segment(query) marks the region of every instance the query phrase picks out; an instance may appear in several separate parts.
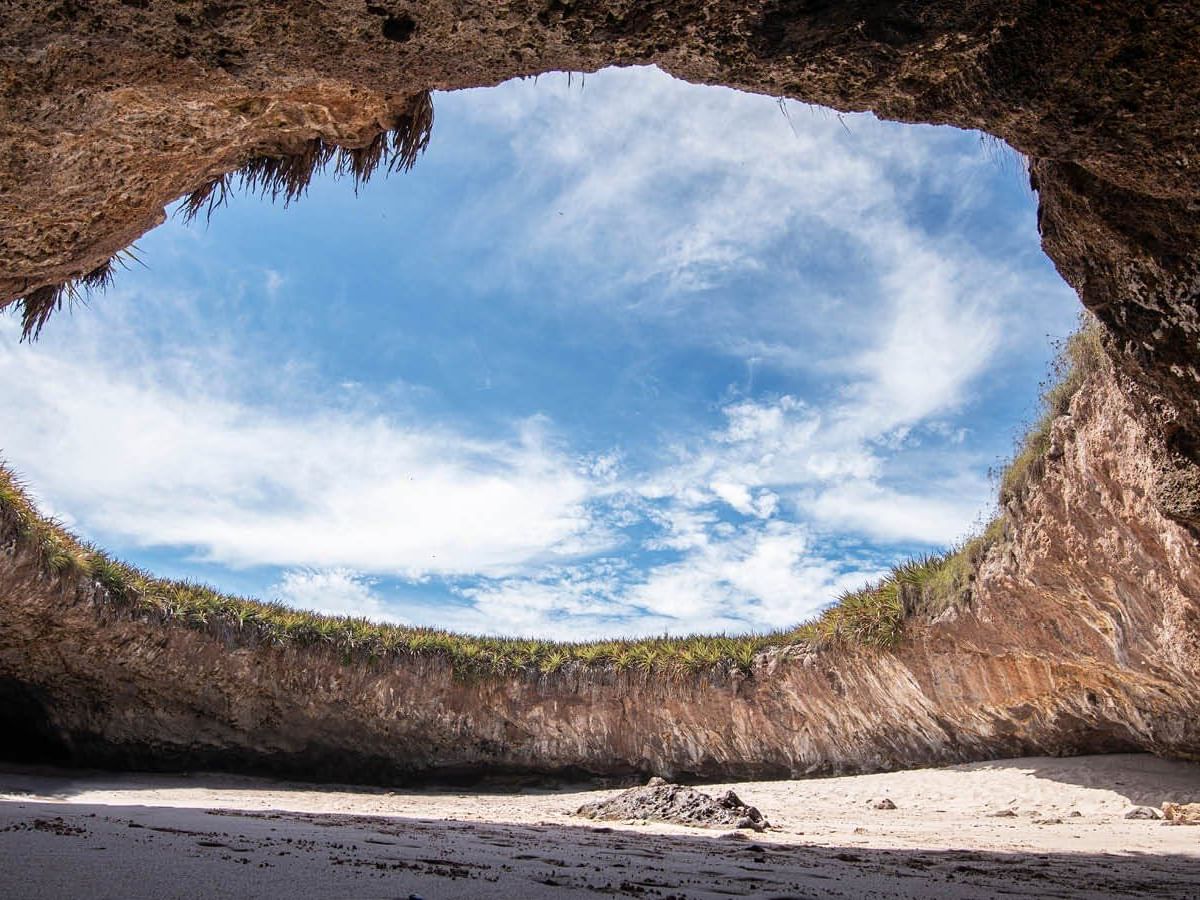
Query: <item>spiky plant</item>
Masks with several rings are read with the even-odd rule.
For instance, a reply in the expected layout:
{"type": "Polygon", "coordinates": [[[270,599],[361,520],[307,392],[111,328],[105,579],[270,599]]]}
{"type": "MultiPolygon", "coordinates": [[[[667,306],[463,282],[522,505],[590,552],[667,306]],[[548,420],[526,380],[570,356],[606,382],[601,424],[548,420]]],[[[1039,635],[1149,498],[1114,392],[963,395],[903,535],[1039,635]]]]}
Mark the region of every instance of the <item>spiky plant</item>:
{"type": "Polygon", "coordinates": [[[60,283],[42,286],[0,306],[1,310],[11,305],[19,309],[22,323],[22,341],[36,340],[52,315],[64,307],[86,302],[88,297],[112,286],[116,265],[127,267],[127,261],[141,262],[136,253],[136,247],[132,246],[113,255],[92,269],[60,283]]]}
{"type": "MultiPolygon", "coordinates": [[[[944,553],[920,556],[901,563],[879,581],[843,595],[815,619],[784,631],[752,636],[690,635],[685,637],[562,643],[524,639],[483,638],[449,633],[441,630],[379,624],[367,620],[332,617],[224,595],[207,586],[156,579],[80,543],[59,524],[40,516],[12,472],[0,465],[0,524],[8,541],[14,537],[39,552],[49,572],[88,574],[106,590],[109,600],[138,615],[200,629],[219,629],[277,646],[333,648],[347,661],[384,655],[444,659],[463,677],[559,672],[571,662],[675,678],[695,677],[704,673],[753,672],[759,653],[773,647],[833,645],[887,649],[902,641],[909,621],[969,601],[973,577],[992,548],[1004,541],[1008,519],[999,515],[980,533],[944,553]]],[[[1068,408],[1074,392],[1102,358],[1098,335],[1092,333],[1071,340],[1065,353],[1070,365],[1046,393],[1046,409],[1058,415],[1068,408]]]]}
{"type": "Polygon", "coordinates": [[[1103,345],[1103,333],[1098,321],[1084,313],[1080,328],[1063,343],[1055,359],[1049,383],[1044,386],[1040,399],[1041,414],[1037,420],[1024,434],[1011,461],[1007,465],[1001,477],[1000,500],[1003,506],[1022,498],[1030,486],[1038,481],[1044,473],[1054,424],[1059,418],[1067,413],[1072,400],[1087,377],[1101,366],[1106,357],[1103,345]]]}

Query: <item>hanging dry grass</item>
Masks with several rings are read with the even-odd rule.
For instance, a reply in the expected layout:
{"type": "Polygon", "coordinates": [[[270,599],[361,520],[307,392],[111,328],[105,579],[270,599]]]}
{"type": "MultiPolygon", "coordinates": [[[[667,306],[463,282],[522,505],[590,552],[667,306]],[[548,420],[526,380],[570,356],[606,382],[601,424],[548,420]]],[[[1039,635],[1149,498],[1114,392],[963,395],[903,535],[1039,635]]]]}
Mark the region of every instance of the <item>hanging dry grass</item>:
{"type": "MultiPolygon", "coordinates": [[[[340,146],[317,137],[305,142],[298,152],[288,154],[260,155],[248,159],[236,170],[211,179],[184,197],[177,213],[189,223],[202,213],[208,218],[228,201],[230,193],[237,188],[288,204],[304,195],[315,176],[333,168],[334,175],[354,177],[355,191],[382,168],[388,173],[410,171],[429,144],[434,120],[434,110],[430,91],[413,96],[406,109],[393,120],[391,127],[381,131],[365,146],[354,148],[340,146]]],[[[19,306],[22,322],[22,340],[36,340],[51,316],[63,308],[85,300],[90,294],[111,287],[116,263],[138,258],[129,249],[117,254],[89,272],[58,284],[43,286],[0,306],[0,311],[12,305],[19,306]]]]}
{"type": "Polygon", "coordinates": [[[129,260],[140,262],[133,246],[111,257],[93,269],[76,278],[57,284],[44,286],[0,306],[0,311],[14,304],[20,309],[23,341],[36,340],[49,318],[63,307],[85,302],[92,293],[105,290],[112,285],[117,264],[126,267],[129,260]]]}
{"type": "Polygon", "coordinates": [[[55,285],[50,285],[39,288],[12,302],[19,306],[22,323],[22,340],[36,339],[44,326],[54,312],[58,310],[73,296],[69,282],[55,285]]]}
{"type": "Polygon", "coordinates": [[[234,187],[288,204],[304,195],[314,177],[332,168],[336,176],[353,176],[356,190],[382,168],[388,173],[410,170],[429,145],[434,118],[431,93],[425,92],[413,97],[405,111],[395,118],[390,128],[380,131],[366,146],[346,147],[316,137],[304,143],[299,151],[288,154],[259,155],[246,160],[236,171],[219,175],[186,196],[179,210],[185,221],[191,221],[202,212],[208,217],[226,202],[234,187]]]}

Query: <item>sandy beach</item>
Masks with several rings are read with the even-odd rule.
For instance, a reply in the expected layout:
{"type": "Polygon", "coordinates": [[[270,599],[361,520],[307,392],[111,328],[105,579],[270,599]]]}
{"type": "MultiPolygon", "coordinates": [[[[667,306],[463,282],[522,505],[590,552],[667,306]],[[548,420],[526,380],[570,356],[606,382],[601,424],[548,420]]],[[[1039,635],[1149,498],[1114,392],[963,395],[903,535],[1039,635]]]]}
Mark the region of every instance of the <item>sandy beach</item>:
{"type": "Polygon", "coordinates": [[[0,895],[8,897],[378,897],[403,898],[627,896],[670,898],[767,897],[1077,897],[1110,896],[1200,897],[1200,829],[1124,817],[1132,807],[1200,801],[1200,766],[1137,754],[1072,758],[1032,758],[864,776],[707,786],[713,794],[731,787],[772,822],[763,834],[631,822],[593,823],[570,815],[579,805],[620,792],[587,787],[391,790],[293,783],[215,774],[165,775],[86,773],[10,768],[0,774],[0,895]],[[872,801],[889,798],[896,809],[875,809],[872,801]]]}

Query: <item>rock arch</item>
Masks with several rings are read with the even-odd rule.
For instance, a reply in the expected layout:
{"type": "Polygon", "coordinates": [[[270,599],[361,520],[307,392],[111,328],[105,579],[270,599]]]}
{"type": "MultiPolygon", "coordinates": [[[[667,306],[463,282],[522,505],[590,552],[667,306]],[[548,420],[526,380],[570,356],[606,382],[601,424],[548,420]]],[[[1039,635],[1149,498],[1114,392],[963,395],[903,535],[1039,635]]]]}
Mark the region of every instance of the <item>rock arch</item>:
{"type": "Polygon", "coordinates": [[[483,86],[543,72],[651,62],[682,78],[918,122],[984,129],[1029,156],[1044,250],[1106,328],[1111,367],[1084,386],[1056,443],[1056,464],[1025,508],[1005,553],[990,556],[979,573],[976,607],[956,620],[934,624],[884,660],[833,656],[760,660],[763,677],[748,685],[655,685],[662,696],[628,719],[624,698],[639,687],[588,671],[549,683],[518,679],[476,691],[417,666],[381,673],[277,650],[236,651],[219,638],[108,615],[99,586],[53,573],[7,522],[0,522],[0,683],[84,761],[262,764],[307,773],[357,752],[350,778],[467,768],[689,772],[705,776],[876,768],[1027,752],[1141,748],[1196,757],[1200,670],[1200,253],[1200,8],[1187,0],[485,0],[95,0],[0,0],[0,308],[42,288],[87,275],[163,219],[165,205],[256,158],[294,154],[315,139],[351,150],[369,147],[427,90],[483,86]],[[822,698],[828,665],[854,684],[851,700],[822,698]],[[855,731],[836,710],[860,708],[855,731]],[[415,706],[404,698],[411,683],[424,692],[415,706]],[[200,687],[189,677],[199,666],[210,678],[200,687]]]}

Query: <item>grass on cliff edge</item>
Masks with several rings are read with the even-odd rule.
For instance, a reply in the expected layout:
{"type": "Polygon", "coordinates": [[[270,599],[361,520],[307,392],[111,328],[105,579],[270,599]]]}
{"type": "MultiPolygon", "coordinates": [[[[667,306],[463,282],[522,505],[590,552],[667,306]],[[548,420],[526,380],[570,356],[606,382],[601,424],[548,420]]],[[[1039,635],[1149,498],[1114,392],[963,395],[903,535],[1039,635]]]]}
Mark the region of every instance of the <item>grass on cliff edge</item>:
{"type": "MultiPolygon", "coordinates": [[[[975,573],[989,549],[1003,539],[1006,519],[1002,513],[978,534],[943,553],[923,556],[899,564],[880,581],[842,595],[815,619],[788,630],[740,636],[714,635],[578,642],[480,637],[432,629],[375,623],[363,618],[333,617],[221,593],[203,584],[157,578],[120,561],[77,539],[58,523],[41,516],[12,472],[0,464],[0,536],[36,548],[47,571],[58,576],[89,579],[104,588],[111,603],[135,615],[204,630],[226,639],[280,646],[332,648],[347,658],[441,657],[460,675],[553,674],[574,664],[676,676],[704,673],[752,672],[756,654],[773,647],[892,647],[902,639],[907,622],[968,602],[975,573]]],[[[1067,410],[1071,398],[1102,357],[1097,325],[1085,325],[1065,346],[1054,366],[1053,376],[1042,397],[1043,415],[1028,431],[1001,481],[1002,503],[1019,497],[1042,475],[1052,422],[1067,410]]]]}
{"type": "Polygon", "coordinates": [[[1067,413],[1072,399],[1085,379],[1101,365],[1104,355],[1099,324],[1092,318],[1082,320],[1080,328],[1063,343],[1052,365],[1050,375],[1040,395],[1041,415],[1025,433],[1013,457],[1001,473],[999,494],[1002,506],[1020,499],[1031,485],[1037,482],[1044,473],[1053,426],[1056,420],[1067,413]]]}

